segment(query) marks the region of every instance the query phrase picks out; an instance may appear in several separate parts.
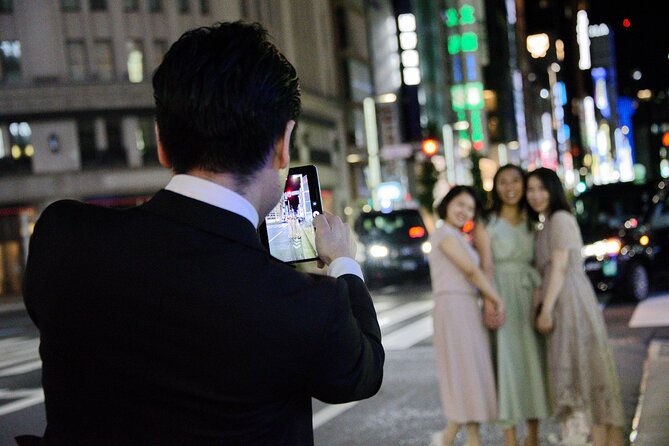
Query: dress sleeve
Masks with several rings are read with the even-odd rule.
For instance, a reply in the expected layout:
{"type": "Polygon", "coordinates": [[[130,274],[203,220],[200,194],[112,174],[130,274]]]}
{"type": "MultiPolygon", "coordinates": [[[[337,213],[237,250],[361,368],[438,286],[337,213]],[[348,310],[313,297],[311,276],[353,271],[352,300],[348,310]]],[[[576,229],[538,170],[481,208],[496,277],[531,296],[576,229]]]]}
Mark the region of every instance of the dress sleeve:
{"type": "Polygon", "coordinates": [[[573,215],[566,211],[557,211],[551,216],[549,234],[551,252],[558,249],[570,249],[579,247],[579,229],[573,216],[573,215]]]}

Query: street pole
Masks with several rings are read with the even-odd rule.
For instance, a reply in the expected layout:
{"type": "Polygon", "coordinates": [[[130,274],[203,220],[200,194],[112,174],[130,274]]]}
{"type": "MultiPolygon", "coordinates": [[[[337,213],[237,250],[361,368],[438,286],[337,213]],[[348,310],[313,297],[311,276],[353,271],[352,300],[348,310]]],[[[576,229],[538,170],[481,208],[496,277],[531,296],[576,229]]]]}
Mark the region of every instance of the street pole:
{"type": "Polygon", "coordinates": [[[375,102],[373,98],[368,97],[363,100],[363,106],[364,120],[368,157],[368,167],[367,184],[371,194],[373,207],[376,210],[380,209],[380,205],[377,194],[377,190],[381,180],[381,170],[378,149],[378,134],[376,118],[375,102]]]}

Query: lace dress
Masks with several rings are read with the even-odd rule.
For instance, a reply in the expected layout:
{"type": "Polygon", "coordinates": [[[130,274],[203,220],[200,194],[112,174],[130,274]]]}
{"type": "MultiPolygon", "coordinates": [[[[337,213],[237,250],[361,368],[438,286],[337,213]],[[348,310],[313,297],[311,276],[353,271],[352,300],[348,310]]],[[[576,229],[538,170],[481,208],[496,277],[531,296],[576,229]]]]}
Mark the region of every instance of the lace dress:
{"type": "Polygon", "coordinates": [[[554,331],[547,336],[547,354],[549,374],[549,386],[554,414],[561,420],[565,420],[575,412],[583,412],[589,423],[623,426],[624,422],[617,376],[602,314],[591,284],[584,271],[581,254],[582,240],[575,218],[567,211],[557,211],[548,218],[543,229],[537,233],[535,241],[535,261],[542,276],[544,287],[548,284],[550,272],[550,256],[556,249],[568,249],[569,257],[565,279],[554,309],[554,331]]]}

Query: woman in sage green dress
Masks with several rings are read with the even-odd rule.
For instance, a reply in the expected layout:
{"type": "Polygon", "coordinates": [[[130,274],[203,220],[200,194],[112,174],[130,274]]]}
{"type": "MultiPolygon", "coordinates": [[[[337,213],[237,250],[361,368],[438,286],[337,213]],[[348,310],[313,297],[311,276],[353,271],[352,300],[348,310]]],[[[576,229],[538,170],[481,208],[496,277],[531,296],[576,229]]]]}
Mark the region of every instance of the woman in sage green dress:
{"type": "Polygon", "coordinates": [[[548,417],[550,413],[547,392],[543,341],[534,328],[535,294],[541,283],[541,278],[533,267],[534,249],[533,239],[534,235],[527,224],[524,194],[524,172],[519,166],[508,164],[500,168],[494,177],[489,216],[485,226],[479,224],[476,232],[477,248],[481,254],[483,266],[487,273],[494,278],[494,283],[506,306],[506,321],[499,327],[487,317],[489,328],[494,328],[498,403],[498,419],[505,432],[505,446],[517,446],[516,425],[527,422],[526,446],[535,446],[539,444],[538,436],[539,420],[548,417]]]}

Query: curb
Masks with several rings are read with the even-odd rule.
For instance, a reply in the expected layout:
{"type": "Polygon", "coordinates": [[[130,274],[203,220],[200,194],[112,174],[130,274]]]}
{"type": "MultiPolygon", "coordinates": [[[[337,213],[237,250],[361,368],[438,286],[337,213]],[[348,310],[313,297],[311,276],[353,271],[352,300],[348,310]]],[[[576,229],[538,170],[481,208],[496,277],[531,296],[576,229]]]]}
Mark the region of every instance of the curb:
{"type": "Polygon", "coordinates": [[[669,338],[653,339],[649,345],[647,357],[644,363],[644,368],[641,382],[639,399],[632,425],[632,430],[629,437],[631,446],[656,446],[660,445],[669,438],[669,426],[666,421],[666,415],[669,411],[669,375],[667,371],[669,367],[669,338]]]}

